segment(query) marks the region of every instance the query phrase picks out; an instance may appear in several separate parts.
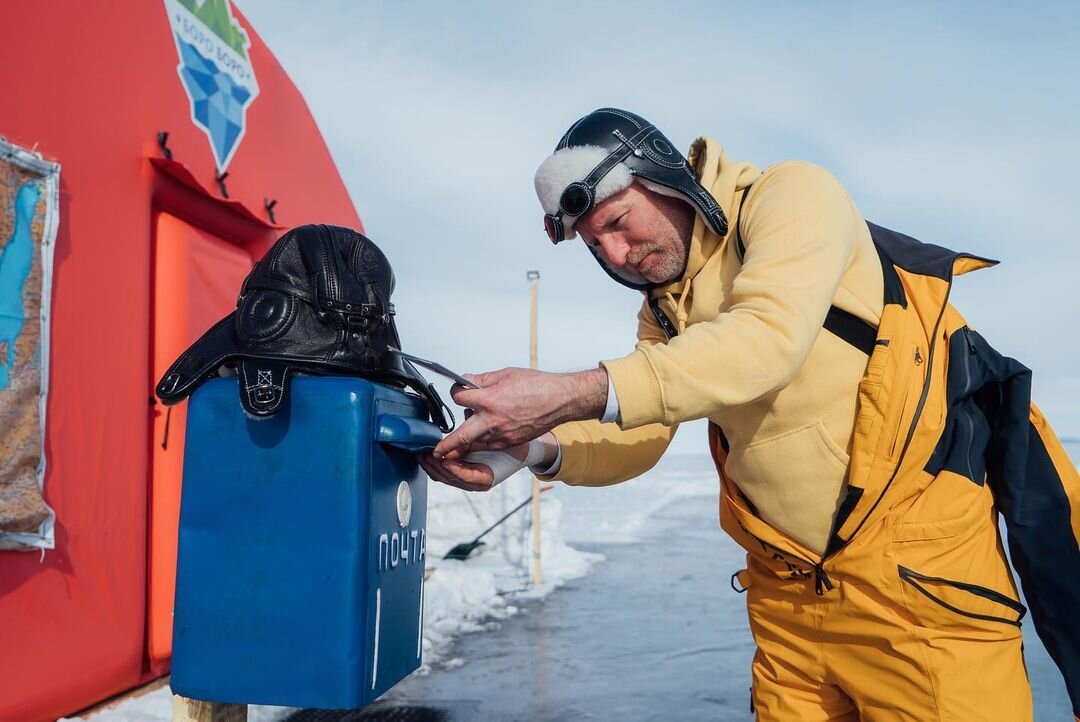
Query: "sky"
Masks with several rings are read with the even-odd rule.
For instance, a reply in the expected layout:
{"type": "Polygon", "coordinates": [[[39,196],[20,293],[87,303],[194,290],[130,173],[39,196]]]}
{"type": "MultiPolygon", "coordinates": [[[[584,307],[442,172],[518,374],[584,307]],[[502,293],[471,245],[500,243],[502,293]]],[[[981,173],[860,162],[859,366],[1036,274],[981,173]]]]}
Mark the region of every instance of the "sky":
{"type": "MultiPolygon", "coordinates": [[[[764,167],[793,158],[822,164],[842,181],[866,218],[919,239],[999,260],[1000,266],[958,278],[951,301],[992,344],[1034,370],[1034,398],[1063,437],[1080,437],[1080,242],[1078,119],[1080,115],[1080,6],[1068,3],[618,2],[456,3],[236,0],[236,4],[297,84],[321,129],[368,234],[388,255],[397,274],[397,318],[405,349],[467,373],[529,363],[529,270],[539,270],[539,367],[557,372],[583,369],[632,351],[640,295],[611,282],[577,241],[554,247],[546,239],[532,181],[536,168],[575,119],[600,106],[624,107],[647,118],[684,150],[698,135],[711,135],[735,158],[764,167]]],[[[672,451],[705,452],[705,428],[699,421],[679,431],[672,451]]]]}

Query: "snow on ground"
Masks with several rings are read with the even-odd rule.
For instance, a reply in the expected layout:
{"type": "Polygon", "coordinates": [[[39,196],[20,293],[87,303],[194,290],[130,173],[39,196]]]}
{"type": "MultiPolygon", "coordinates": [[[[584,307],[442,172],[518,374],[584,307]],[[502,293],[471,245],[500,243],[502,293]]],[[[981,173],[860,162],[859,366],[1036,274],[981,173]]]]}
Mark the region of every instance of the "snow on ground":
{"type": "Polygon", "coordinates": [[[494,628],[499,620],[516,613],[515,598],[542,596],[569,580],[584,575],[591,564],[603,558],[599,555],[582,552],[569,547],[562,538],[560,527],[562,504],[554,489],[541,495],[541,585],[534,587],[530,584],[532,556],[532,527],[530,505],[526,505],[484,538],[484,543],[465,560],[444,560],[443,555],[456,544],[471,541],[485,529],[531,496],[531,477],[521,472],[487,494],[468,493],[440,484],[429,485],[427,566],[431,573],[425,587],[424,664],[419,673],[426,674],[433,664],[455,663],[444,658],[450,641],[460,633],[494,628]]]}

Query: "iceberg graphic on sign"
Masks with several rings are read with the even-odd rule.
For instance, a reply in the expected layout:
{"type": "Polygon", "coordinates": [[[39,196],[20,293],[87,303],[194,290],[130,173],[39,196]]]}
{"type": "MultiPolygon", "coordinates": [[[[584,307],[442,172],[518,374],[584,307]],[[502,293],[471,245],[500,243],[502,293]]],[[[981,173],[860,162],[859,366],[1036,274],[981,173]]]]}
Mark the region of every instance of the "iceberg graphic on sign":
{"type": "Polygon", "coordinates": [[[253,97],[248,89],[235,83],[227,74],[220,71],[212,61],[204,57],[190,44],[179,41],[181,48],[181,62],[180,74],[192,104],[192,115],[194,122],[208,132],[219,170],[224,170],[243,132],[246,106],[253,97]]]}
{"type": "Polygon", "coordinates": [[[180,60],[178,72],[191,104],[191,120],[207,134],[218,170],[223,173],[236,151],[245,132],[247,108],[258,94],[258,87],[248,53],[250,39],[233,15],[228,0],[165,0],[180,60]]]}

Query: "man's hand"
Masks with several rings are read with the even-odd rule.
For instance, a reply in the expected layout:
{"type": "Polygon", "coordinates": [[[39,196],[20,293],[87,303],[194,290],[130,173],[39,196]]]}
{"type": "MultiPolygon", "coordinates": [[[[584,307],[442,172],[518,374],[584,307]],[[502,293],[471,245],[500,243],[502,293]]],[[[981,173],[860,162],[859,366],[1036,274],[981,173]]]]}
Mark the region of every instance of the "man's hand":
{"type": "Polygon", "coordinates": [[[491,451],[472,455],[461,461],[437,459],[430,452],[418,455],[418,461],[430,478],[469,491],[487,491],[528,465],[548,468],[554,464],[558,451],[558,442],[551,433],[529,443],[497,452],[491,451]]]}
{"type": "Polygon", "coordinates": [[[466,377],[478,384],[481,389],[469,389],[459,386],[452,387],[451,394],[455,402],[474,411],[459,428],[442,440],[433,451],[434,457],[447,461],[455,461],[471,451],[509,449],[541,436],[559,424],[569,421],[600,418],[606,405],[608,380],[606,369],[600,367],[584,372],[565,374],[555,374],[517,368],[512,368],[466,377]]]}
{"type": "MultiPolygon", "coordinates": [[[[416,456],[420,465],[431,479],[468,491],[488,491],[498,483],[491,468],[487,465],[480,463],[472,463],[460,460],[449,460],[436,458],[430,451],[416,456]]],[[[524,462],[528,453],[528,443],[504,450],[519,461],[524,462]]]]}

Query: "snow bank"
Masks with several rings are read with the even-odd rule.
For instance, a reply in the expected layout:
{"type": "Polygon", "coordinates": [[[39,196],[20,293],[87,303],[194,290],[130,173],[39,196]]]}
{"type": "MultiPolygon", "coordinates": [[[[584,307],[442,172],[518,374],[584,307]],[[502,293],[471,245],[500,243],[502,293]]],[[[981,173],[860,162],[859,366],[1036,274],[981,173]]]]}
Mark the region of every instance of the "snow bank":
{"type": "Polygon", "coordinates": [[[530,505],[526,505],[484,538],[484,543],[466,560],[443,560],[443,555],[456,544],[469,541],[531,495],[531,477],[521,472],[504,482],[492,492],[471,494],[440,484],[432,484],[429,488],[427,563],[430,573],[425,589],[424,664],[419,673],[426,674],[431,665],[444,662],[449,642],[460,633],[488,628],[518,611],[511,601],[515,598],[543,596],[566,581],[586,574],[590,564],[601,559],[601,555],[582,552],[569,547],[562,538],[560,530],[562,507],[557,488],[541,495],[541,560],[542,584],[534,588],[530,583],[532,555],[532,530],[530,505]]]}

